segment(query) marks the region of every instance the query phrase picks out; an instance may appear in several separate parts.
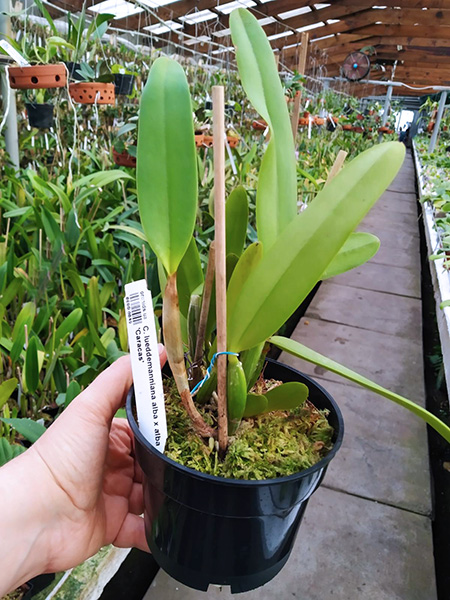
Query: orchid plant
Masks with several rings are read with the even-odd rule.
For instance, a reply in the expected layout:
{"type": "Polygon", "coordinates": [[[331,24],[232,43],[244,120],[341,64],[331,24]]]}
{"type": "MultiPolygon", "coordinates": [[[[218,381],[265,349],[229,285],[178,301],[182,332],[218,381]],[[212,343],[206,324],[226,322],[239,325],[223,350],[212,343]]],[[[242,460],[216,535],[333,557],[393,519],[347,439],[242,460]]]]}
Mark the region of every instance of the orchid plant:
{"type": "MultiPolygon", "coordinates": [[[[234,432],[242,418],[281,408],[291,408],[304,402],[307,392],[300,385],[283,384],[276,395],[252,393],[252,387],[261,372],[268,343],[349,379],[403,406],[422,418],[450,442],[450,428],[423,408],[293,340],[275,334],[318,282],[363,264],[377,252],[380,242],[374,235],[353,231],[396,176],[404,157],[404,146],[396,142],[379,144],[364,152],[351,162],[317,194],[305,211],[298,213],[296,162],[289,116],[272,49],[258,21],[246,9],[237,9],[230,16],[230,25],[242,85],[251,103],[270,127],[270,138],[260,167],[256,199],[257,240],[244,249],[248,222],[248,202],[245,190],[239,187],[231,193],[226,204],[227,238],[227,328],[228,350],[234,354],[228,359],[228,418],[230,431],[234,432]]],[[[188,83],[180,64],[167,58],[158,58],[153,65],[141,99],[137,160],[137,181],[140,215],[145,234],[158,259],[163,299],[163,330],[169,363],[182,401],[198,434],[203,437],[215,436],[216,432],[201,417],[191,391],[216,351],[211,267],[204,276],[194,234],[198,202],[197,160],[188,83]]],[[[195,399],[203,400],[215,390],[214,372],[195,399]]]]}

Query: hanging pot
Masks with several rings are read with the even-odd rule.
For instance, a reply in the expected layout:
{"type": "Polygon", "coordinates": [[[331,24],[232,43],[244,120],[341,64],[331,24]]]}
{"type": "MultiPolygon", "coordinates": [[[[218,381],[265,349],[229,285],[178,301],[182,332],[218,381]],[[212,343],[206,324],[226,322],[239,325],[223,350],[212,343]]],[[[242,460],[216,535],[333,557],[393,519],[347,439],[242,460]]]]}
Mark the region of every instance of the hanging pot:
{"type": "Polygon", "coordinates": [[[75,102],[83,104],[91,104],[114,105],[115,99],[114,84],[110,83],[88,82],[82,82],[78,83],[69,83],[69,92],[71,97],[75,102]]]}
{"type": "Polygon", "coordinates": [[[39,65],[35,65],[23,67],[10,67],[8,71],[9,75],[10,87],[13,89],[44,89],[65,87],[67,84],[67,72],[64,64],[58,63],[59,64],[39,65]]]}
{"type": "Polygon", "coordinates": [[[69,79],[72,80],[79,81],[83,81],[83,76],[77,71],[81,69],[81,64],[76,62],[66,61],[65,64],[67,68],[69,75],[69,79]]]}
{"type": "Polygon", "coordinates": [[[143,471],[144,513],[147,542],[156,561],[170,575],[182,583],[195,589],[206,591],[210,584],[229,585],[232,593],[245,592],[260,586],[271,580],[281,569],[288,559],[309,499],[322,481],[329,463],[341,446],[343,435],[343,421],[341,413],[333,399],[322,387],[307,376],[287,366],[268,359],[264,376],[284,381],[298,381],[308,385],[310,401],[319,409],[330,410],[328,419],[334,430],[332,450],[314,466],[291,476],[259,481],[229,479],[207,475],[177,463],[159,452],[142,436],[134,416],[134,391],[132,387],[127,398],[127,416],[135,438],[135,451],[138,462],[143,471]]]}
{"type": "Polygon", "coordinates": [[[203,146],[204,138],[204,134],[196,134],[195,137],[195,141],[196,147],[201,147],[203,146]]]}
{"type": "Polygon", "coordinates": [[[267,123],[263,120],[253,120],[252,124],[252,128],[256,130],[265,130],[267,127],[267,123]]]}
{"type": "Polygon", "coordinates": [[[357,133],[362,133],[364,132],[364,128],[359,126],[354,126],[353,125],[352,130],[357,133]]]}
{"type": "Polygon", "coordinates": [[[54,108],[52,104],[38,104],[26,103],[25,105],[27,113],[30,126],[35,128],[42,129],[47,129],[53,126],[53,110],[54,108]]]}
{"type": "Polygon", "coordinates": [[[314,119],[314,123],[319,126],[323,126],[325,123],[325,118],[319,117],[316,116],[314,119]]]}
{"type": "Polygon", "coordinates": [[[136,168],[136,157],[129,154],[126,149],[120,153],[113,148],[113,159],[115,164],[119,166],[123,166],[132,168],[136,168]]]}
{"type": "Polygon", "coordinates": [[[135,79],[135,75],[125,74],[115,74],[114,77],[115,95],[126,95],[128,96],[132,94],[135,79]]]}
{"type": "Polygon", "coordinates": [[[238,146],[240,140],[241,139],[235,136],[227,136],[227,141],[230,147],[230,148],[234,148],[238,146]]]}
{"type": "Polygon", "coordinates": [[[353,128],[354,127],[350,124],[343,124],[342,126],[343,130],[347,131],[351,131],[353,128]]]}

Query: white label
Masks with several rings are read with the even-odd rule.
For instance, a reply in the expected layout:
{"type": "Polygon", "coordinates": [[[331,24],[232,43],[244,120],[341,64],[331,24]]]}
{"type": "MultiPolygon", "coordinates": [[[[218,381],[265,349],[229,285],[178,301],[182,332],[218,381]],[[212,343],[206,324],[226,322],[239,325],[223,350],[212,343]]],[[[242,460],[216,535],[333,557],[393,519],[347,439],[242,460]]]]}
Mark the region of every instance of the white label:
{"type": "Polygon", "coordinates": [[[135,395],[139,428],[146,439],[160,452],[164,452],[167,435],[167,426],[159,354],[153,308],[152,298],[144,279],[125,285],[125,307],[135,395]]]}
{"type": "Polygon", "coordinates": [[[3,49],[18,65],[22,67],[26,66],[30,66],[30,63],[10,44],[7,40],[3,39],[4,40],[0,40],[0,45],[3,49]]]}

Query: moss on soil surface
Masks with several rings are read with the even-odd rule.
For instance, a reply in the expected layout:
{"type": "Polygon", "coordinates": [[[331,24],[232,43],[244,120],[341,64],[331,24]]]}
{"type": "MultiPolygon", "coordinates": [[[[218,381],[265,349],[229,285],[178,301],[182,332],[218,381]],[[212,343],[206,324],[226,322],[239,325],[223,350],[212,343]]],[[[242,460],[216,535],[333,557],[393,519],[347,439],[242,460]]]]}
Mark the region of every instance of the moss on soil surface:
{"type": "MultiPolygon", "coordinates": [[[[314,465],[331,451],[333,430],[327,420],[328,411],[320,411],[307,401],[303,406],[291,411],[279,411],[243,420],[235,436],[231,437],[229,448],[224,461],[219,460],[216,445],[212,439],[206,444],[195,434],[177,393],[172,380],[164,380],[165,387],[168,435],[165,453],[170,458],[186,466],[207,474],[229,478],[251,480],[270,479],[294,474],[314,465]]],[[[212,425],[216,425],[216,408],[212,403],[199,408],[206,421],[212,425]]],[[[267,382],[274,386],[278,382],[267,382]]]]}

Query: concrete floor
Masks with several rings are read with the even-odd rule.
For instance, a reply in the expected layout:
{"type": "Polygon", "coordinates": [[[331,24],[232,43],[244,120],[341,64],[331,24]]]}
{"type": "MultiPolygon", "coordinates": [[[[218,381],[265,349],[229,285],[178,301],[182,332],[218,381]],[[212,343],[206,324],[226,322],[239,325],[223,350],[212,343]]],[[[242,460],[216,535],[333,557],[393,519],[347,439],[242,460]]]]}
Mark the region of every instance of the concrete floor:
{"type": "MultiPolygon", "coordinates": [[[[353,600],[435,600],[436,594],[430,514],[431,501],[426,430],[422,422],[391,402],[310,364],[283,353],[280,360],[314,376],[335,397],[343,412],[345,423],[344,444],[329,469],[323,485],[311,499],[292,554],[286,566],[276,578],[262,588],[239,596],[247,599],[353,600]]],[[[373,232],[381,238],[381,250],[367,265],[323,283],[293,335],[303,343],[419,403],[424,404],[423,358],[422,354],[419,243],[413,163],[409,155],[397,178],[361,226],[361,230],[373,232]]],[[[165,600],[224,599],[232,597],[228,589],[211,588],[207,593],[190,590],[172,579],[160,570],[144,600],[165,600]]]]}

